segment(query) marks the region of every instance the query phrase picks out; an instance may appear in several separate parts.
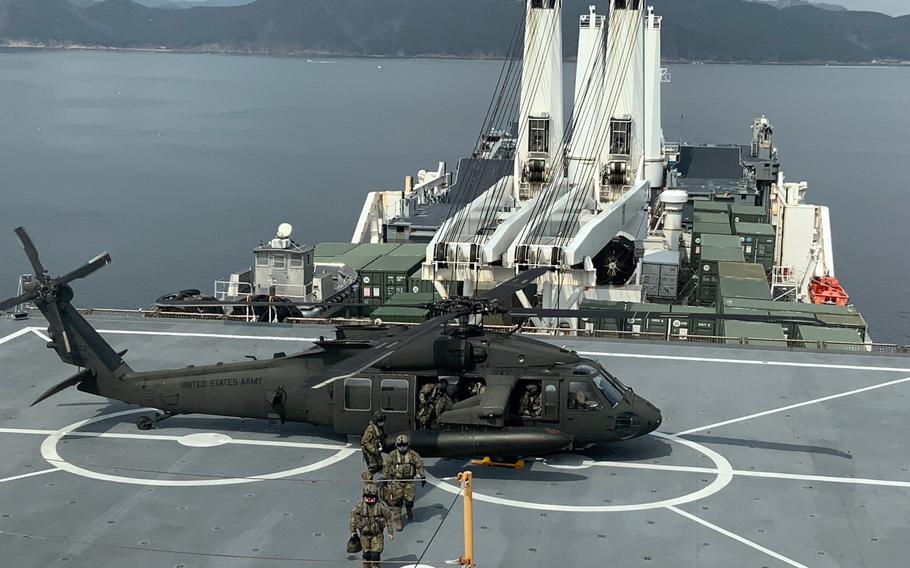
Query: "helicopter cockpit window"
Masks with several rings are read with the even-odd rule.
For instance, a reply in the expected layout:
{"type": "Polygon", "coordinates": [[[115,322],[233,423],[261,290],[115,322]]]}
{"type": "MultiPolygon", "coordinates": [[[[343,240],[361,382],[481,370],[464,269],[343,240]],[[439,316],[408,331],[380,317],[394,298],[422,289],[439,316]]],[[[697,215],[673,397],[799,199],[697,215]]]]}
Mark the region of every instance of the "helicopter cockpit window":
{"type": "Polygon", "coordinates": [[[622,396],[619,390],[601,375],[597,375],[594,379],[595,384],[614,408],[618,403],[622,401],[622,396]]]}
{"type": "Polygon", "coordinates": [[[367,411],[371,409],[371,399],[372,381],[367,378],[346,378],[344,384],[344,406],[346,410],[365,410],[367,411]]]}
{"type": "Polygon", "coordinates": [[[580,364],[573,371],[574,375],[592,376],[597,387],[603,394],[614,408],[623,399],[621,389],[627,388],[617,379],[600,366],[595,366],[587,364],[580,364]]]}
{"type": "Polygon", "coordinates": [[[598,373],[598,369],[593,366],[586,364],[577,365],[573,371],[573,375],[589,376],[594,375],[598,373]]]}
{"type": "Polygon", "coordinates": [[[589,381],[574,381],[569,383],[569,392],[567,402],[568,408],[572,410],[591,411],[597,411],[602,410],[602,406],[595,392],[594,387],[589,381]]]}

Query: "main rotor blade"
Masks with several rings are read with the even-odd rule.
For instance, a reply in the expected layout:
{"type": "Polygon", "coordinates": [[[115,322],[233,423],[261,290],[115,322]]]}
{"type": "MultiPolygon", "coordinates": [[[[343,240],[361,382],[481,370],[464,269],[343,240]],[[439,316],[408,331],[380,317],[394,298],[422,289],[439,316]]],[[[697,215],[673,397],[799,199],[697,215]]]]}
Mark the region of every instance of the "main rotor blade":
{"type": "Polygon", "coordinates": [[[110,263],[112,259],[109,253],[105,252],[88,261],[85,265],[84,265],[56,279],[57,283],[68,283],[74,280],[85,277],[106,265],[110,263]]]}
{"type": "Polygon", "coordinates": [[[535,282],[541,276],[550,271],[550,269],[545,267],[537,267],[525,271],[489,290],[481,294],[480,298],[492,300],[498,300],[502,302],[509,300],[513,294],[526,288],[535,282]]]}
{"type": "Polygon", "coordinates": [[[26,254],[35,272],[35,276],[39,277],[46,272],[41,262],[37,250],[23,226],[15,228],[15,232],[19,238],[22,244],[26,254]]]}
{"type": "Polygon", "coordinates": [[[17,297],[0,302],[0,311],[2,311],[35,299],[39,294],[38,290],[34,289],[24,293],[17,297]]]}
{"type": "Polygon", "coordinates": [[[435,332],[452,319],[464,314],[456,312],[437,316],[396,336],[388,338],[376,345],[338,363],[326,369],[322,375],[314,379],[315,383],[311,388],[320,388],[340,379],[348,378],[365,370],[378,365],[395,353],[427,334],[435,332]]]}
{"type": "Polygon", "coordinates": [[[400,304],[394,303],[382,304],[350,303],[338,302],[334,303],[314,302],[259,301],[247,302],[240,300],[228,301],[206,300],[195,301],[191,300],[169,300],[156,302],[155,306],[164,307],[270,307],[292,306],[322,308],[371,307],[375,308],[386,307],[428,309],[428,304],[400,304]]]}

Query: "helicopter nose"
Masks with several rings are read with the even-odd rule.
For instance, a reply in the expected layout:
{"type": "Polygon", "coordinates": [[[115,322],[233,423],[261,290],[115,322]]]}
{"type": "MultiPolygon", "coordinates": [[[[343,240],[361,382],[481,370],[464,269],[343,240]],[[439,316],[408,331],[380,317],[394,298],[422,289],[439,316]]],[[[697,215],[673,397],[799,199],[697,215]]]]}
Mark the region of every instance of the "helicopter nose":
{"type": "Polygon", "coordinates": [[[639,435],[642,436],[650,433],[656,430],[662,424],[662,414],[658,409],[654,408],[642,413],[643,420],[642,421],[642,425],[639,431],[639,435]]]}

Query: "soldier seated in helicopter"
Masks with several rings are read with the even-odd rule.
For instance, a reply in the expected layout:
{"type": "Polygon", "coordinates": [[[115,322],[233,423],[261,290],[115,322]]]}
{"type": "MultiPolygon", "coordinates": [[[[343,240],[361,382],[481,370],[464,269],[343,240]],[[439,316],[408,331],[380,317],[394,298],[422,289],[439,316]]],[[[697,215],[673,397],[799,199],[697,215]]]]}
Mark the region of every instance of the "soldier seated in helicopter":
{"type": "Polygon", "coordinates": [[[578,410],[599,410],[600,404],[597,400],[593,385],[585,382],[572,382],[570,384],[567,402],[568,408],[578,410]]]}

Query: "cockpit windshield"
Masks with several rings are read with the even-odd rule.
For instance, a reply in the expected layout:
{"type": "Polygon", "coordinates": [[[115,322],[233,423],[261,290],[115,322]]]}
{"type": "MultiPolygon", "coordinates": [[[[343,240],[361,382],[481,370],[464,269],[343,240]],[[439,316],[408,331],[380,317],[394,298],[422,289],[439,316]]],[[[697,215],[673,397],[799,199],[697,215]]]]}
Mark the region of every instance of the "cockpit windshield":
{"type": "Polygon", "coordinates": [[[619,389],[625,389],[624,385],[598,365],[596,366],[584,363],[579,365],[573,370],[573,374],[576,375],[592,377],[595,385],[601,392],[613,407],[623,400],[622,391],[619,389]]]}

